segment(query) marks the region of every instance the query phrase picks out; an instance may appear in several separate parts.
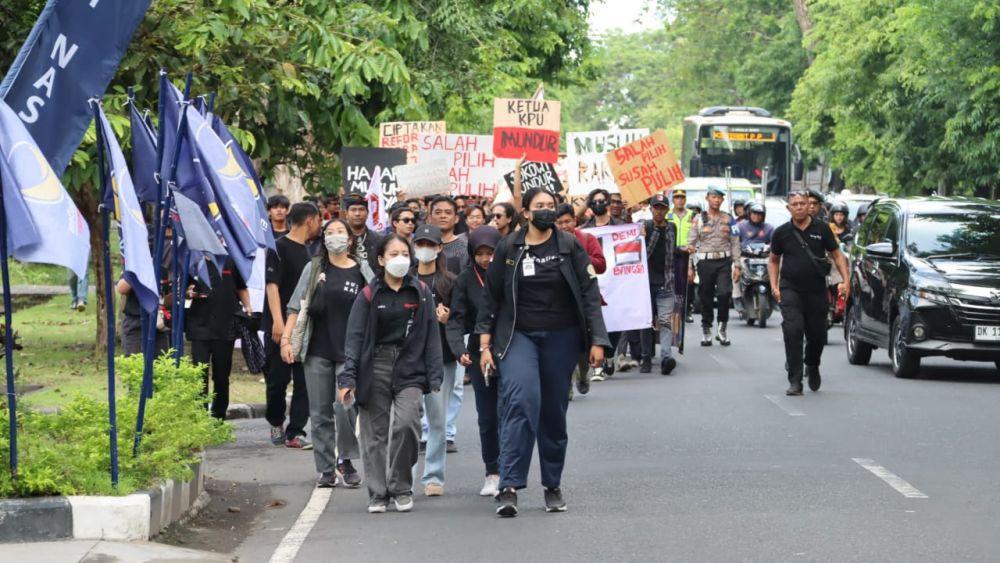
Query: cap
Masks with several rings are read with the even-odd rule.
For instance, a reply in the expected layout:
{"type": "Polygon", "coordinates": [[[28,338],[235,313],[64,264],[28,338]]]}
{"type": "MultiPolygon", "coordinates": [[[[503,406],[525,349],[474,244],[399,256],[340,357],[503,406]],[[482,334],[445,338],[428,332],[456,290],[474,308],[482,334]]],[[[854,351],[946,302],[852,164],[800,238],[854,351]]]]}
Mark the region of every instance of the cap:
{"type": "Polygon", "coordinates": [[[725,193],[724,189],[716,186],[708,186],[707,191],[707,195],[715,195],[725,197],[726,193],[725,193]]]}
{"type": "Polygon", "coordinates": [[[656,205],[670,207],[671,204],[668,200],[665,194],[659,193],[652,196],[649,201],[649,205],[652,207],[658,206],[656,205]]]}
{"type": "Polygon", "coordinates": [[[418,227],[413,236],[413,241],[416,242],[422,240],[430,241],[438,245],[442,244],[442,235],[441,231],[437,226],[425,224],[418,227]]]}
{"type": "Polygon", "coordinates": [[[686,198],[686,191],[685,189],[681,189],[679,188],[672,191],[672,197],[676,197],[680,196],[686,198]]]}

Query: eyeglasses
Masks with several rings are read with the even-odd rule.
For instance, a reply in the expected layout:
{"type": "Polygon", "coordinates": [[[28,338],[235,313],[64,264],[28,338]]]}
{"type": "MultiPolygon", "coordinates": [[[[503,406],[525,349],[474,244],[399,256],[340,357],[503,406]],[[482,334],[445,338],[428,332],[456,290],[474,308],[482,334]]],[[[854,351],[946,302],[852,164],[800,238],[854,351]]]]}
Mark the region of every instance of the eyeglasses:
{"type": "Polygon", "coordinates": [[[411,224],[415,222],[415,218],[400,218],[396,221],[404,223],[411,224]]]}
{"type": "Polygon", "coordinates": [[[501,213],[502,214],[498,214],[496,213],[491,216],[495,219],[499,219],[506,218],[506,215],[501,213]]]}

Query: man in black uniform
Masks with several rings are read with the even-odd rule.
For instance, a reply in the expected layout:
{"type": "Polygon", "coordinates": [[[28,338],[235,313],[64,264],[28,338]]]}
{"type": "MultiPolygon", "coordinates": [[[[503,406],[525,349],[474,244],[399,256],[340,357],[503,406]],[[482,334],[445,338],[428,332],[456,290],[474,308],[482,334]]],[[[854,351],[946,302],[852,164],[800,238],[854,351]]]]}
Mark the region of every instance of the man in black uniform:
{"type": "MultiPolygon", "coordinates": [[[[774,230],[771,243],[771,253],[768,266],[773,295],[780,305],[789,385],[786,395],[803,395],[803,371],[813,392],[819,390],[821,383],[819,368],[822,351],[826,341],[826,323],[827,309],[826,276],[830,269],[825,257],[828,251],[844,281],[849,279],[847,262],[829,225],[811,218],[809,196],[804,192],[792,192],[788,198],[788,206],[792,219],[774,230]],[[806,342],[804,359],[803,354],[803,337],[806,342]]],[[[849,283],[845,281],[838,286],[840,294],[848,297],[849,283]]]]}
{"type": "Polygon", "coordinates": [[[304,427],[309,415],[307,391],[301,362],[288,365],[280,358],[280,347],[288,302],[299,280],[302,270],[312,257],[306,243],[319,235],[321,227],[321,216],[318,208],[313,203],[301,202],[293,205],[289,213],[291,228],[289,233],[276,241],[276,251],[268,250],[265,269],[266,296],[262,326],[265,336],[266,417],[271,426],[271,440],[274,445],[283,445],[287,447],[308,449],[312,446],[305,438],[304,427]],[[288,425],[284,426],[286,409],[285,402],[287,387],[290,381],[293,385],[288,425]]]}

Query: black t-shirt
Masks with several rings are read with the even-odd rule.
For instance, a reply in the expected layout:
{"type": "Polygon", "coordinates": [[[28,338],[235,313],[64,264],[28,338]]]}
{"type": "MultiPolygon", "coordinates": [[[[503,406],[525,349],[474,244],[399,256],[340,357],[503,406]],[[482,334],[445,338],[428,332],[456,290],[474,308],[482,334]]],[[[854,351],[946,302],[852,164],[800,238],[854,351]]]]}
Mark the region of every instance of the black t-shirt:
{"type": "Polygon", "coordinates": [[[358,264],[348,268],[341,268],[327,262],[324,269],[323,278],[318,282],[308,310],[312,323],[312,332],[308,348],[308,355],[321,357],[332,362],[345,362],[345,348],[347,324],[350,310],[359,293],[366,284],[358,264]]]}
{"type": "Polygon", "coordinates": [[[657,241],[647,261],[649,270],[649,281],[650,285],[662,285],[664,282],[666,259],[665,253],[666,249],[667,225],[660,227],[653,227],[659,234],[657,241]]]}
{"type": "MultiPolygon", "coordinates": [[[[434,298],[435,306],[441,304],[449,308],[451,307],[450,291],[445,295],[441,295],[438,290],[438,286],[435,280],[435,275],[418,275],[418,279],[429,287],[434,298]]],[[[444,363],[450,363],[456,359],[450,349],[450,347],[447,343],[446,324],[439,324],[440,328],[444,363]]]]}
{"type": "Polygon", "coordinates": [[[208,269],[212,288],[197,278],[193,278],[188,282],[195,285],[195,296],[191,301],[191,305],[186,313],[185,322],[185,331],[189,340],[233,340],[235,335],[231,333],[233,317],[240,309],[236,291],[240,289],[245,289],[246,285],[236,270],[231,257],[223,265],[221,273],[217,270],[214,264],[209,264],[208,269]]]}
{"type": "Polygon", "coordinates": [[[407,334],[408,328],[413,321],[420,303],[420,297],[417,289],[404,284],[398,292],[387,286],[383,287],[374,298],[373,305],[377,315],[377,324],[376,345],[399,345],[403,343],[407,334]]]}
{"type": "MultiPolygon", "coordinates": [[[[267,250],[265,280],[266,284],[277,284],[280,298],[280,308],[283,318],[286,314],[285,310],[297,284],[303,269],[310,260],[311,256],[307,247],[290,239],[286,236],[276,241],[276,251],[267,250]]],[[[264,332],[269,334],[273,322],[271,317],[269,304],[265,303],[262,325],[264,332]]]]}
{"type": "Polygon", "coordinates": [[[272,225],[272,231],[273,237],[276,241],[281,238],[287,235],[290,231],[289,229],[279,230],[274,229],[272,225]]]}
{"type": "Polygon", "coordinates": [[[558,251],[557,236],[554,231],[548,240],[539,245],[530,246],[524,257],[517,273],[518,288],[517,293],[516,329],[524,331],[540,331],[557,330],[577,326],[578,320],[570,286],[560,270],[561,256],[558,251]],[[525,263],[530,263],[526,270],[525,263]]]}
{"type": "MultiPolygon", "coordinates": [[[[795,289],[801,291],[823,291],[826,286],[826,262],[814,263],[793,230],[796,228],[791,220],[776,228],[772,236],[771,245],[771,252],[782,257],[779,287],[795,289]]],[[[799,232],[816,258],[822,260],[827,252],[838,248],[837,240],[828,224],[813,219],[807,227],[799,232]]]]}

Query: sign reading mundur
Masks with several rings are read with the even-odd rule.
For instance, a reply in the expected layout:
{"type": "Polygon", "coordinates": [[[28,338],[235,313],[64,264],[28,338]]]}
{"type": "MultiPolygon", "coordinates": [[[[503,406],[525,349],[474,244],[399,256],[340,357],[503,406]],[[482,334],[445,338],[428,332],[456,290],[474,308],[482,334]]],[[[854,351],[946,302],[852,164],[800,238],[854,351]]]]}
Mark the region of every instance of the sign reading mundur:
{"type": "Polygon", "coordinates": [[[494,99],[494,141],[492,146],[496,157],[517,159],[524,157],[529,161],[555,164],[558,160],[559,147],[560,105],[559,101],[516,99],[494,99]]]}

